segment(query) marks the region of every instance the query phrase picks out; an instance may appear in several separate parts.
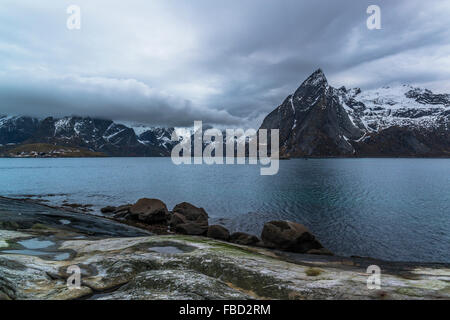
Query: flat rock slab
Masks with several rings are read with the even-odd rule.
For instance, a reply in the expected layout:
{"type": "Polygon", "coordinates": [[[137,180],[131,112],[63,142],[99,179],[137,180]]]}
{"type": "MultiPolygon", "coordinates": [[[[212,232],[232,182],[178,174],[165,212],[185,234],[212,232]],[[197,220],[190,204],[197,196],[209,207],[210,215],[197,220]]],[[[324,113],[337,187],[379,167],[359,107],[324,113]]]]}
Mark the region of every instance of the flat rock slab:
{"type": "Polygon", "coordinates": [[[283,299],[408,299],[427,298],[450,299],[450,269],[422,267],[408,270],[408,276],[397,273],[382,274],[382,290],[368,290],[365,269],[352,264],[335,261],[330,262],[325,259],[288,261],[271,251],[246,247],[198,237],[186,236],[151,236],[134,238],[115,238],[92,240],[68,240],[61,243],[58,250],[77,252],[71,259],[63,261],[46,260],[36,256],[9,254],[0,254],[0,291],[13,299],[66,299],[81,298],[104,299],[248,299],[260,298],[283,299]],[[67,268],[73,265],[79,266],[82,271],[82,284],[80,289],[69,289],[66,284],[67,268]],[[166,251],[160,249],[166,247],[172,248],[166,251]]]}
{"type": "Polygon", "coordinates": [[[150,233],[144,230],[136,228],[107,219],[87,214],[74,213],[69,211],[50,207],[31,201],[16,200],[0,197],[0,229],[12,230],[19,229],[39,228],[42,225],[60,230],[70,230],[90,236],[107,237],[131,237],[136,236],[149,235],[150,233]]]}
{"type": "MultiPolygon", "coordinates": [[[[177,235],[159,236],[148,235],[131,237],[89,235],[83,225],[79,229],[55,222],[63,212],[53,211],[50,219],[44,207],[39,208],[42,212],[33,216],[38,217],[39,227],[35,225],[31,208],[27,206],[26,225],[18,218],[19,229],[13,230],[11,224],[0,228],[0,297],[7,299],[257,299],[261,298],[278,299],[450,299],[450,267],[446,265],[427,264],[389,263],[361,258],[349,258],[293,254],[229,243],[202,237],[177,235]],[[368,290],[367,285],[368,275],[365,270],[369,264],[380,264],[381,270],[381,290],[368,290]],[[23,250],[23,246],[37,241],[25,241],[38,238],[40,244],[52,242],[50,246],[36,248],[32,246],[27,250],[39,250],[47,254],[37,255],[10,253],[6,250],[23,250]],[[67,284],[67,280],[72,274],[68,271],[70,266],[77,266],[81,272],[81,287],[72,290],[67,284]],[[69,253],[64,259],[56,259],[58,253],[69,253]]],[[[0,208],[0,219],[6,215],[8,210],[0,208]]],[[[115,227],[107,232],[116,232],[115,227]]]]}

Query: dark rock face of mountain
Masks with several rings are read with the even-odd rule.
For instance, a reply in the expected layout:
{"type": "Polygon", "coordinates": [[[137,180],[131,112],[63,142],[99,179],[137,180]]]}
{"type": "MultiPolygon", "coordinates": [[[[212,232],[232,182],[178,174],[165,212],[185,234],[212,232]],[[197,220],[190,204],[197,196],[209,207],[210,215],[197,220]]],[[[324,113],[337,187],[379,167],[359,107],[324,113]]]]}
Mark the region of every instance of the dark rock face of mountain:
{"type": "Polygon", "coordinates": [[[315,157],[344,156],[450,156],[450,95],[434,94],[430,91],[406,86],[398,88],[386,88],[364,92],[359,89],[334,88],[329,85],[323,72],[319,69],[312,74],[293,94],[288,96],[282,104],[265,118],[260,129],[280,129],[280,155],[296,157],[311,156],[315,157]]]}
{"type": "MultiPolygon", "coordinates": [[[[450,94],[435,94],[429,90],[410,86],[386,87],[374,90],[348,89],[344,87],[337,89],[330,86],[323,72],[319,69],[309,76],[295,92],[287,97],[282,104],[265,118],[260,129],[280,129],[280,157],[396,157],[400,156],[415,157],[450,157],[450,94]]],[[[11,145],[43,143],[61,146],[78,147],[112,156],[170,156],[171,150],[178,142],[171,141],[174,128],[157,128],[125,125],[108,120],[74,117],[37,119],[23,116],[0,116],[0,155],[11,145]]],[[[223,133],[224,155],[226,138],[223,133]]],[[[191,144],[194,142],[191,131],[191,144]]]]}
{"type": "Polygon", "coordinates": [[[169,154],[173,147],[177,142],[171,141],[171,137],[173,132],[175,131],[174,128],[153,128],[155,129],[145,131],[139,135],[140,142],[145,144],[149,146],[157,146],[160,148],[164,149],[164,152],[169,154]]]}
{"type": "Polygon", "coordinates": [[[0,144],[5,145],[11,143],[16,144],[31,138],[34,133],[38,129],[39,125],[39,120],[28,117],[21,117],[16,119],[12,119],[8,117],[0,117],[0,144]]]}
{"type": "Polygon", "coordinates": [[[116,123],[110,120],[106,120],[76,117],[67,117],[60,119],[55,119],[50,117],[42,120],[28,117],[12,117],[0,116],[0,145],[43,143],[52,144],[62,146],[79,147],[84,148],[111,156],[166,156],[170,155],[171,145],[170,136],[174,129],[149,128],[137,136],[134,129],[121,124],[116,123]]]}

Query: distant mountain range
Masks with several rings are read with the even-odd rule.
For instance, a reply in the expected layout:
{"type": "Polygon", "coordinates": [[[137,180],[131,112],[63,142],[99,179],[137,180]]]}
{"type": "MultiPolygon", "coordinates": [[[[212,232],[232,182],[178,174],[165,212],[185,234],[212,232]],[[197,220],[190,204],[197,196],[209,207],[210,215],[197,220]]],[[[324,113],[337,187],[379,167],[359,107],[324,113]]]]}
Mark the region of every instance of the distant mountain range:
{"type": "MultiPolygon", "coordinates": [[[[298,89],[264,119],[261,129],[280,129],[280,156],[288,157],[450,157],[450,94],[435,94],[428,90],[405,85],[365,91],[358,89],[334,88],[330,86],[323,72],[319,69],[306,79],[298,89]]],[[[98,119],[77,117],[51,118],[40,119],[24,116],[0,116],[0,156],[63,156],[69,153],[73,155],[98,156],[168,156],[176,142],[171,142],[171,136],[175,129],[143,126],[98,119]]]]}
{"type": "Polygon", "coordinates": [[[174,143],[170,137],[175,128],[163,128],[139,126],[135,128],[108,120],[74,117],[65,117],[61,119],[50,118],[40,119],[22,116],[0,116],[0,153],[4,156],[17,156],[22,155],[26,156],[36,148],[36,144],[54,145],[59,150],[69,147],[100,153],[106,156],[169,156],[174,143]],[[30,146],[28,150],[23,148],[24,144],[30,146]],[[17,149],[19,144],[21,148],[17,149]]]}
{"type": "Polygon", "coordinates": [[[450,94],[434,94],[428,90],[405,85],[396,87],[385,87],[375,90],[363,91],[357,88],[348,90],[344,87],[337,89],[330,86],[323,72],[319,69],[309,76],[295,92],[287,97],[282,104],[268,115],[261,126],[262,129],[280,129],[280,155],[287,157],[406,157],[450,157],[450,94]]]}

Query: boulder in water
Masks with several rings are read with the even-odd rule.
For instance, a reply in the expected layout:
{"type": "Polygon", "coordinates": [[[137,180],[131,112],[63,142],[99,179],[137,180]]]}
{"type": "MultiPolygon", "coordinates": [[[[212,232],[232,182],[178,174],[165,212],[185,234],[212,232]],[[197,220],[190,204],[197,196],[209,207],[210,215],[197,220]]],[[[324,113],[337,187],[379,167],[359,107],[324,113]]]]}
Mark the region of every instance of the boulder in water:
{"type": "Polygon", "coordinates": [[[103,208],[101,208],[101,212],[104,213],[112,213],[116,211],[116,207],[112,206],[107,206],[103,208]]]}
{"type": "Polygon", "coordinates": [[[321,244],[305,226],[291,221],[272,221],[265,224],[261,236],[265,246],[270,248],[297,253],[306,253],[311,250],[318,250],[324,248],[321,244]]]}
{"type": "Polygon", "coordinates": [[[183,202],[175,206],[172,212],[170,220],[170,227],[177,232],[185,234],[196,235],[203,235],[207,233],[208,229],[208,215],[203,208],[199,208],[187,202],[183,202]]]}
{"type": "Polygon", "coordinates": [[[228,230],[224,227],[220,225],[210,225],[207,232],[207,237],[220,240],[227,241],[230,239],[230,234],[228,230]]]}
{"type": "Polygon", "coordinates": [[[169,213],[165,204],[161,200],[155,199],[142,198],[137,201],[129,210],[131,219],[136,220],[150,224],[156,224],[167,223],[169,213]]]}

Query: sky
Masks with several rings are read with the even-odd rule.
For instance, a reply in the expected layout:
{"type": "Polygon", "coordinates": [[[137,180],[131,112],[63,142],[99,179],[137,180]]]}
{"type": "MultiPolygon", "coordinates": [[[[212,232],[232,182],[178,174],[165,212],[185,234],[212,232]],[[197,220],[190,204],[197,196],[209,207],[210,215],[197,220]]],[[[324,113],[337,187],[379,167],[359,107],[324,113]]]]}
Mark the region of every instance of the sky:
{"type": "Polygon", "coordinates": [[[429,88],[436,92],[450,92],[450,1],[396,0],[313,0],[154,0],[150,1],[118,0],[0,0],[0,114],[17,114],[41,117],[74,115],[95,117],[162,126],[192,126],[195,119],[220,127],[257,128],[268,113],[274,109],[317,68],[322,68],[331,85],[368,89],[395,84],[410,84],[429,88]],[[381,8],[381,29],[369,30],[366,25],[368,6],[374,4],[381,8]],[[78,5],[81,11],[80,29],[69,30],[66,25],[68,17],[67,8],[71,5],[78,5]]]}

